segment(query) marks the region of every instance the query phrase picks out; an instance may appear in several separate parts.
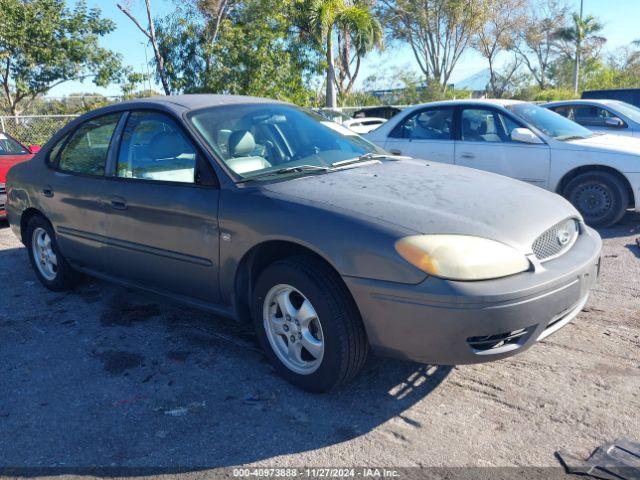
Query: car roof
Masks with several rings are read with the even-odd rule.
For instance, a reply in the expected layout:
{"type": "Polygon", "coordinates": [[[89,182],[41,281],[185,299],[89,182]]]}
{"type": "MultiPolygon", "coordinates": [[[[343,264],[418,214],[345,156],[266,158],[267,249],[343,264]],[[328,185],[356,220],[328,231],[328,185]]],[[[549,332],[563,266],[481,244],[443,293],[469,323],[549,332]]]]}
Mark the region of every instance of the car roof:
{"type": "Polygon", "coordinates": [[[623,103],[622,101],[609,99],[576,99],[574,100],[567,100],[557,101],[546,103],[542,106],[558,106],[571,105],[575,104],[578,105],[583,104],[585,105],[594,104],[613,105],[623,103]]]}
{"type": "Polygon", "coordinates": [[[154,105],[161,104],[167,104],[179,106],[189,110],[218,106],[261,103],[283,103],[277,100],[249,96],[233,95],[211,94],[186,94],[182,95],[158,96],[131,100],[119,103],[119,105],[137,104],[135,105],[146,104],[154,105]]]}
{"type": "Polygon", "coordinates": [[[446,106],[467,105],[490,106],[500,106],[505,107],[509,105],[523,103],[527,103],[519,100],[503,99],[456,99],[454,100],[446,100],[426,103],[414,106],[412,110],[420,108],[436,106],[446,106]]]}

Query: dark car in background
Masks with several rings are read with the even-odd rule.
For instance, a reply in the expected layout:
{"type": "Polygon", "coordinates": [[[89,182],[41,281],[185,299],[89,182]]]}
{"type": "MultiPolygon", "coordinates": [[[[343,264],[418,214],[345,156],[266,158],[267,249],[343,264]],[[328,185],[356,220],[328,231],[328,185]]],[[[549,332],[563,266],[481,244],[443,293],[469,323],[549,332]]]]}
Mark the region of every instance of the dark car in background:
{"type": "Polygon", "coordinates": [[[231,96],[195,95],[129,101],[87,113],[61,130],[32,161],[15,166],[9,173],[8,211],[11,228],[26,246],[37,278],[52,291],[72,288],[78,271],[148,291],[241,321],[252,321],[264,352],[280,374],[299,387],[316,392],[326,391],[353,377],[363,366],[370,348],[381,354],[433,364],[479,363],[503,358],[522,352],[568,323],[581,311],[598,276],[601,240],[568,202],[553,193],[502,176],[471,169],[391,156],[343,127],[298,107],[270,100],[231,96]]]}
{"type": "Polygon", "coordinates": [[[628,89],[614,89],[600,90],[584,91],[582,94],[582,99],[605,99],[622,101],[640,108],[640,89],[636,88],[630,88],[628,89]]]}
{"type": "Polygon", "coordinates": [[[401,111],[401,109],[397,107],[391,106],[373,106],[371,107],[365,107],[353,112],[352,117],[355,118],[365,118],[369,117],[389,119],[391,118],[401,111]]]}

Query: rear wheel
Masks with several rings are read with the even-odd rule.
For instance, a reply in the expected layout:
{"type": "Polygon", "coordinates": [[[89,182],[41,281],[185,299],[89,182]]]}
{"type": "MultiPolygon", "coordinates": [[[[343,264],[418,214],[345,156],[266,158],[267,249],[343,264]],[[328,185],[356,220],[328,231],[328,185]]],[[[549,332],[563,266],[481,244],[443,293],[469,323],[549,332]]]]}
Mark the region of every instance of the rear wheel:
{"type": "Polygon", "coordinates": [[[629,203],[629,197],[627,189],[622,180],[615,175],[607,172],[587,172],[578,175],[569,182],[564,190],[563,194],[579,211],[587,224],[596,227],[608,227],[618,222],[625,213],[629,203]]]}
{"type": "Polygon", "coordinates": [[[326,392],[347,381],[357,374],[365,363],[368,351],[368,345],[362,321],[354,302],[338,275],[321,261],[308,257],[291,257],[274,263],[265,269],[256,283],[253,307],[254,325],[263,350],[280,375],[299,388],[315,393],[326,392]]]}
{"type": "Polygon", "coordinates": [[[54,231],[50,223],[41,216],[35,216],[28,221],[26,233],[27,247],[32,266],[40,282],[49,289],[55,291],[61,291],[70,289],[76,284],[77,278],[77,274],[68,263],[58,248],[54,231]]]}

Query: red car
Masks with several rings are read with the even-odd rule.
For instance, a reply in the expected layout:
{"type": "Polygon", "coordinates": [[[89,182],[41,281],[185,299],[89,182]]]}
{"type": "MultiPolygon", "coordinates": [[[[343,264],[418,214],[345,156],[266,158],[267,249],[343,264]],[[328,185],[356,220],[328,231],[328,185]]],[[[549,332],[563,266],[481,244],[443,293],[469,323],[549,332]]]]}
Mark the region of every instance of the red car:
{"type": "Polygon", "coordinates": [[[0,219],[6,218],[5,205],[7,192],[5,186],[6,177],[7,173],[11,167],[17,164],[30,159],[40,150],[39,146],[32,146],[26,147],[15,139],[5,133],[0,133],[0,219]]]}

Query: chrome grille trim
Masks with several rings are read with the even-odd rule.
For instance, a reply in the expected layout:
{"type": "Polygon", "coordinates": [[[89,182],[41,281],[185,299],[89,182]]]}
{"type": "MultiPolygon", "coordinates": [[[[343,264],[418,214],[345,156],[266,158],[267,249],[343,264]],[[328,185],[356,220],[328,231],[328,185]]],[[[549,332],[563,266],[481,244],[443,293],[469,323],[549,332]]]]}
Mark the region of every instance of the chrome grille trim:
{"type": "Polygon", "coordinates": [[[580,231],[579,223],[577,219],[573,218],[568,218],[550,228],[540,235],[533,243],[532,250],[536,257],[541,262],[549,261],[558,257],[569,251],[578,238],[580,231]],[[568,241],[564,244],[560,242],[560,237],[569,234],[568,241]]]}

